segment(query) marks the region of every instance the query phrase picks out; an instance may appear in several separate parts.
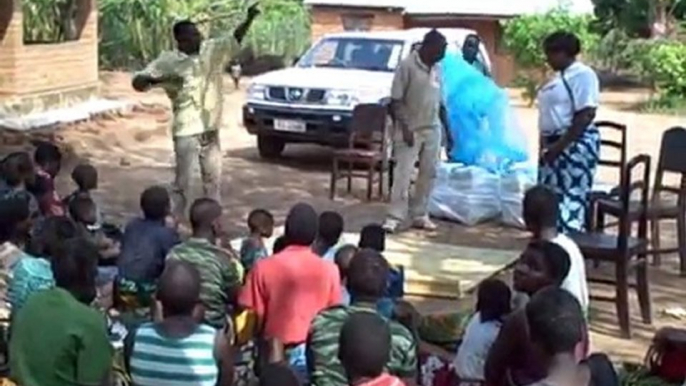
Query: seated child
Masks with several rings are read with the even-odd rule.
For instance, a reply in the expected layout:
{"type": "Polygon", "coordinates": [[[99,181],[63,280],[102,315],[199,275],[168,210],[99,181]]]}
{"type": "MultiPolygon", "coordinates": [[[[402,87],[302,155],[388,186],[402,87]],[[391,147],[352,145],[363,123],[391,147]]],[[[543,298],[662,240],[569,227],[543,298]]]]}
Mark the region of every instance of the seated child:
{"type": "MultiPolygon", "coordinates": [[[[68,208],[72,200],[74,200],[77,196],[81,196],[91,198],[95,203],[95,201],[90,192],[98,188],[98,173],[95,167],[89,164],[78,164],[72,172],[71,177],[73,181],[76,185],[77,189],[63,200],[64,205],[68,208]]],[[[102,224],[102,214],[96,202],[96,220],[95,227],[100,227],[102,224]]]]}
{"type": "Polygon", "coordinates": [[[257,209],[250,212],[248,219],[248,226],[250,233],[249,237],[243,240],[240,250],[240,260],[246,272],[250,270],[256,261],[269,256],[269,252],[266,247],[264,241],[272,236],[274,225],[274,219],[271,213],[263,209],[257,209]]]}
{"type": "Polygon", "coordinates": [[[351,300],[350,295],[347,289],[346,285],[348,268],[351,260],[358,250],[357,246],[351,245],[344,245],[338,249],[335,255],[334,261],[337,266],[338,267],[341,279],[341,293],[342,305],[349,305],[351,300]]]}
{"type": "Polygon", "coordinates": [[[505,283],[496,279],[490,279],[482,282],[478,287],[476,311],[468,323],[465,334],[453,363],[458,377],[464,381],[484,381],[484,367],[489,351],[499,332],[502,325],[503,318],[511,312],[511,291],[505,283]]]}
{"type": "Polygon", "coordinates": [[[96,245],[100,253],[101,258],[100,263],[101,266],[114,265],[116,259],[120,254],[119,244],[106,236],[101,228],[95,226],[97,222],[96,205],[94,201],[87,195],[77,194],[71,201],[69,205],[69,215],[76,224],[81,235],[96,245]]]}
{"type": "Polygon", "coordinates": [[[180,242],[180,237],[172,222],[167,221],[171,212],[171,200],[168,192],[164,187],[158,186],[148,187],[140,196],[140,207],[143,215],[133,219],[126,225],[122,239],[121,252],[118,260],[119,278],[117,284],[117,306],[120,310],[141,312],[146,315],[152,303],[152,297],[156,287],[156,283],[164,268],[166,256],[172,248],[180,242]]]}
{"type": "Polygon", "coordinates": [[[276,254],[280,252],[281,252],[288,247],[289,243],[285,235],[281,235],[275,239],[272,249],[272,254],[276,254]]]}
{"type": "MultiPolygon", "coordinates": [[[[392,316],[394,306],[393,299],[403,298],[404,292],[404,272],[402,267],[391,267],[389,271],[388,286],[385,297],[381,299],[377,305],[378,311],[383,315],[390,318],[392,316]]],[[[370,224],[363,227],[360,233],[360,239],[357,246],[361,249],[369,248],[377,251],[383,253],[385,249],[385,242],[386,232],[381,225],[375,224],[370,224]]]]}
{"type": "Polygon", "coordinates": [[[320,256],[330,261],[334,259],[339,241],[344,229],[344,221],[342,217],[339,213],[332,211],[326,211],[319,216],[317,237],[312,247],[313,251],[320,256]]]}
{"type": "Polygon", "coordinates": [[[57,193],[54,183],[55,178],[61,169],[62,155],[58,147],[52,143],[40,141],[36,144],[36,148],[34,154],[34,163],[36,167],[36,177],[32,186],[32,193],[36,196],[41,212],[45,216],[59,216],[65,214],[65,208],[57,193]]]}
{"type": "Polygon", "coordinates": [[[391,344],[391,335],[389,323],[377,314],[365,312],[359,312],[351,314],[342,326],[339,338],[339,345],[338,356],[345,371],[350,386],[404,386],[403,381],[385,371],[390,358],[391,344]]]}
{"type": "Polygon", "coordinates": [[[287,364],[282,362],[275,362],[273,363],[268,363],[261,368],[259,379],[258,386],[301,386],[297,376],[287,364]]]}
{"type": "Polygon", "coordinates": [[[29,192],[27,187],[33,183],[35,176],[33,162],[28,154],[24,152],[18,152],[10,154],[2,160],[0,167],[0,198],[12,196],[20,196],[24,197],[28,200],[30,217],[36,219],[40,214],[38,203],[34,195],[29,192]]]}

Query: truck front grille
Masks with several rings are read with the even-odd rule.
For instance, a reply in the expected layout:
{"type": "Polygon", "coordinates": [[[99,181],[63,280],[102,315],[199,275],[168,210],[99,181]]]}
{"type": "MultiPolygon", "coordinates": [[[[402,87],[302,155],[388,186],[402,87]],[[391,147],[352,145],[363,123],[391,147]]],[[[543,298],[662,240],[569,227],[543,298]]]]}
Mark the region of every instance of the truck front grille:
{"type": "Polygon", "coordinates": [[[321,103],[324,101],[326,90],[320,89],[308,89],[292,87],[289,88],[285,87],[269,87],[268,89],[267,96],[269,100],[294,103],[321,103]]]}

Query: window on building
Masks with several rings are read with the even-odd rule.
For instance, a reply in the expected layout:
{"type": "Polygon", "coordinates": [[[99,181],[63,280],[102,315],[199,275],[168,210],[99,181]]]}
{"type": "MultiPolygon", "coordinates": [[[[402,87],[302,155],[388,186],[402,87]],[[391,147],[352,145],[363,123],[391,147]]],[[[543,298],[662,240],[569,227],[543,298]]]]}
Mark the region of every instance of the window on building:
{"type": "Polygon", "coordinates": [[[374,16],[370,14],[349,14],[347,15],[341,15],[342,23],[345,31],[370,31],[373,23],[374,16]]]}
{"type": "Polygon", "coordinates": [[[47,44],[78,40],[83,27],[80,22],[81,17],[80,13],[83,0],[54,0],[50,1],[34,0],[22,0],[23,26],[24,44],[47,44]]]}

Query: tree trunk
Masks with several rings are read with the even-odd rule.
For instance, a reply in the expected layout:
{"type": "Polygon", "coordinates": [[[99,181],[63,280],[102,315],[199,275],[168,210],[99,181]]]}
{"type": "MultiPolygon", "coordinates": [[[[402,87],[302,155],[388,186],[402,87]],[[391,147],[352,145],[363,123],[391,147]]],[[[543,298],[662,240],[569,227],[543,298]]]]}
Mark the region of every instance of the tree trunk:
{"type": "Polygon", "coordinates": [[[654,0],[650,2],[650,10],[649,14],[650,16],[651,38],[656,39],[664,38],[668,36],[670,28],[670,20],[669,9],[671,6],[672,0],[654,0]]]}

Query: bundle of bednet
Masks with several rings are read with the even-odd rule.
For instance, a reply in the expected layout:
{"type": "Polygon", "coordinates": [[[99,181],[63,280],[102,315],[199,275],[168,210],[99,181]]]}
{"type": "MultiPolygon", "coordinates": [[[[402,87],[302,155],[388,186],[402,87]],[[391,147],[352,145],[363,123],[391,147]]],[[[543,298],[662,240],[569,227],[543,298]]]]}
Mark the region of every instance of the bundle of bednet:
{"type": "Polygon", "coordinates": [[[507,225],[522,227],[521,204],[525,191],[536,182],[536,167],[530,160],[525,134],[518,123],[506,91],[496,85],[494,81],[463,60],[459,53],[448,53],[441,64],[444,103],[447,109],[449,125],[454,144],[447,161],[440,164],[436,182],[429,201],[429,211],[433,216],[472,225],[490,220],[499,219],[507,225]]]}

